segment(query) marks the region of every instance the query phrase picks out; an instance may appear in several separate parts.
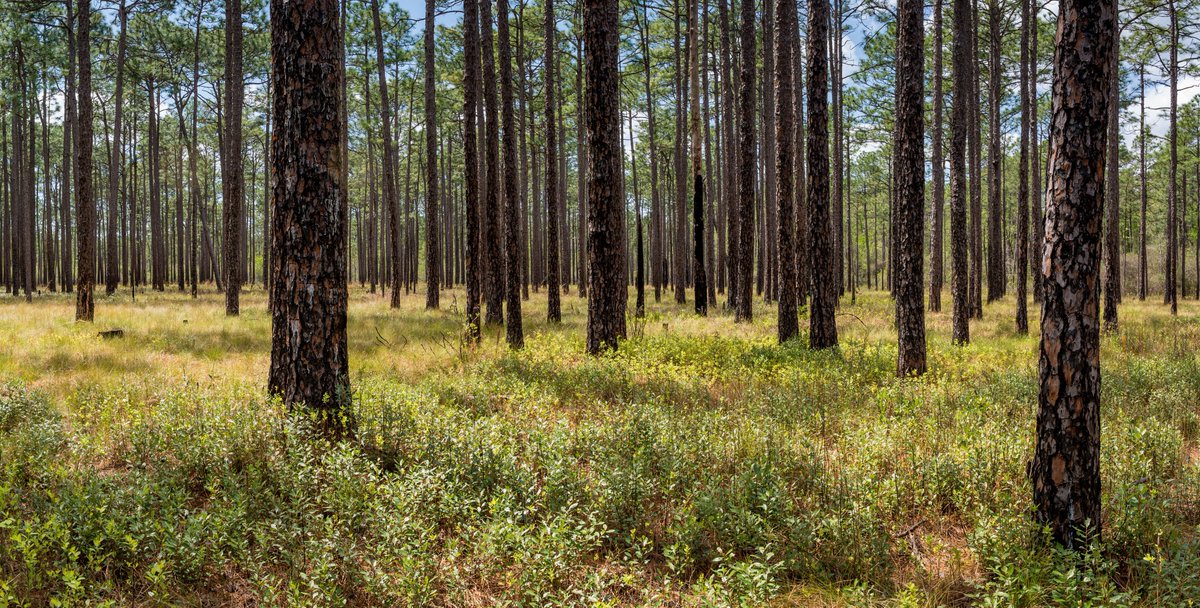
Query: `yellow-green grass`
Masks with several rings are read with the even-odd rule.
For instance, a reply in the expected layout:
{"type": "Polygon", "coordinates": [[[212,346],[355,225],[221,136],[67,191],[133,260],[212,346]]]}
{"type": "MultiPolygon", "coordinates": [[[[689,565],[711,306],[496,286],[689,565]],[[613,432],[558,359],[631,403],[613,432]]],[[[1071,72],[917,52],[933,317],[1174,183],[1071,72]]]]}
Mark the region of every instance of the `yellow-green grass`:
{"type": "Polygon", "coordinates": [[[842,346],[836,352],[810,352],[803,343],[775,344],[775,307],[758,303],[752,324],[739,324],[720,306],[701,319],[666,292],[643,320],[629,319],[629,337],[618,353],[594,359],[582,353],[587,302],[573,292],[563,296],[563,324],[546,324],[544,292],[523,302],[527,349],[510,353],[500,327],[486,327],[484,344],[470,349],[461,342],[463,292],[447,291],[440,311],[424,311],[424,293],[406,295],[397,311],[381,295],[352,290],[349,323],[351,378],[361,433],[351,445],[323,446],[264,396],[271,325],[262,290],[245,290],[240,318],[225,317],[222,296],[206,285],[199,299],[173,291],[98,298],[95,324],[74,324],[72,295],[0,299],[0,456],[0,603],[232,604],[467,605],[1167,605],[1200,594],[1200,550],[1193,540],[1200,517],[1200,479],[1195,442],[1200,431],[1200,303],[1184,301],[1175,319],[1158,303],[1125,298],[1121,331],[1102,340],[1105,538],[1082,558],[1052,550],[1030,522],[1024,468],[1035,438],[1037,305],[1030,304],[1032,336],[1016,335],[1011,297],[986,306],[966,348],[950,345],[949,293],[942,312],[928,315],[930,373],[920,379],[896,379],[892,300],[877,291],[844,298],[837,317],[842,346]],[[96,332],[118,327],[125,337],[105,340],[96,332]]]}

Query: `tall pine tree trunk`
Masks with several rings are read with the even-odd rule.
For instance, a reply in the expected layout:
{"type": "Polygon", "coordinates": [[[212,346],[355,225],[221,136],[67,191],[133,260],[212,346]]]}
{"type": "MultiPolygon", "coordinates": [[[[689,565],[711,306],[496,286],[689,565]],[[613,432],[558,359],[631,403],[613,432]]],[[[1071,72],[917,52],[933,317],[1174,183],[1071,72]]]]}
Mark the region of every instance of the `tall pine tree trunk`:
{"type": "Polygon", "coordinates": [[[1032,0],[1021,0],[1020,59],[1019,75],[1020,121],[1017,223],[1017,258],[1016,265],[1017,275],[1015,323],[1018,334],[1024,335],[1028,333],[1027,289],[1029,246],[1029,183],[1030,153],[1029,148],[1031,124],[1030,119],[1031,92],[1028,83],[1028,63],[1031,13],[1032,9],[1032,0]]]}
{"type": "Polygon", "coordinates": [[[500,324],[504,323],[503,304],[505,289],[505,261],[501,245],[500,203],[501,171],[499,153],[499,106],[497,100],[492,15],[490,0],[479,0],[482,41],[481,45],[485,116],[485,150],[486,180],[483,216],[485,224],[484,232],[486,244],[483,252],[486,258],[487,277],[485,281],[485,297],[486,303],[485,320],[486,324],[500,324]]]}
{"type": "Polygon", "coordinates": [[[969,319],[971,307],[971,292],[968,271],[969,243],[967,221],[968,190],[967,185],[967,168],[968,136],[972,91],[971,45],[969,40],[971,24],[971,0],[953,0],[954,33],[952,47],[953,77],[953,104],[951,110],[951,133],[949,150],[951,179],[950,227],[951,253],[952,339],[954,343],[962,345],[969,343],[969,319]]]}
{"type": "Polygon", "coordinates": [[[796,290],[796,270],[794,256],[795,180],[793,175],[794,163],[794,130],[793,75],[796,25],[796,3],[791,0],[778,0],[775,10],[775,31],[778,36],[775,47],[776,122],[777,154],[774,170],[777,176],[777,198],[775,202],[778,220],[776,249],[779,266],[777,337],[781,344],[796,337],[798,333],[796,290]]]}
{"type": "Polygon", "coordinates": [[[941,299],[944,280],[944,218],[945,196],[945,166],[943,152],[943,104],[944,100],[943,79],[943,0],[934,0],[934,12],[933,21],[934,37],[933,46],[932,141],[931,151],[932,201],[933,207],[931,233],[929,311],[941,312],[941,299]]]}
{"type": "Polygon", "coordinates": [[[346,124],[346,110],[340,88],[345,69],[341,58],[343,41],[338,0],[316,0],[305,3],[275,1],[271,7],[271,44],[273,91],[273,121],[277,129],[271,149],[275,170],[273,223],[272,344],[268,390],[290,406],[304,408],[319,431],[336,438],[354,436],[355,423],[351,409],[346,325],[347,311],[346,220],[343,208],[347,194],[341,147],[346,124]]]}
{"type": "Polygon", "coordinates": [[[586,95],[588,145],[590,161],[588,176],[588,241],[587,245],[589,297],[586,346],[589,353],[595,354],[618,347],[618,339],[625,335],[626,284],[623,279],[625,266],[622,234],[624,201],[620,134],[618,49],[619,29],[619,8],[617,0],[584,0],[583,11],[587,82],[586,95]]]}
{"type": "Polygon", "coordinates": [[[1036,518],[1050,529],[1056,541],[1069,548],[1085,551],[1091,538],[1099,538],[1101,524],[1099,314],[1100,230],[1104,191],[1105,149],[1112,70],[1113,36],[1117,3],[1064,0],[1059,10],[1052,97],[1046,248],[1043,263],[1044,296],[1039,364],[1040,383],[1036,451],[1030,467],[1036,518]]]}
{"type": "Polygon", "coordinates": [[[556,128],[556,111],[558,107],[555,64],[557,32],[557,24],[554,7],[554,0],[546,0],[545,8],[544,38],[545,42],[543,71],[545,102],[545,127],[546,131],[545,154],[546,253],[547,321],[553,324],[561,322],[560,256],[559,252],[560,218],[558,211],[559,189],[558,132],[556,128]]]}
{"type": "Polygon", "coordinates": [[[400,258],[400,213],[396,190],[396,177],[398,170],[398,161],[395,141],[392,135],[391,107],[386,71],[379,4],[379,0],[371,0],[371,5],[376,56],[376,66],[378,74],[380,94],[380,110],[383,134],[384,157],[383,162],[383,204],[389,225],[387,234],[392,270],[389,283],[391,287],[390,307],[394,309],[400,306],[401,273],[400,258]]]}
{"type": "Polygon", "coordinates": [[[1001,225],[1002,217],[1001,200],[1000,101],[1001,76],[1000,71],[1000,36],[999,31],[1000,11],[997,0],[988,0],[989,43],[988,140],[988,215],[987,302],[993,302],[1004,294],[1004,261],[1001,225]]]}
{"type": "Polygon", "coordinates": [[[706,239],[704,210],[705,200],[704,164],[702,155],[700,99],[702,94],[699,75],[699,52],[700,42],[698,21],[701,17],[699,10],[699,0],[688,0],[689,63],[691,164],[693,188],[693,256],[692,277],[695,290],[695,312],[702,316],[707,316],[708,298],[707,270],[705,266],[705,243],[706,239]]]}
{"type": "Polygon", "coordinates": [[[754,251],[754,213],[756,193],[756,166],[755,123],[754,118],[756,105],[755,94],[756,51],[754,2],[743,0],[741,8],[740,39],[741,51],[739,113],[739,175],[738,179],[739,197],[737,252],[738,269],[736,286],[735,319],[746,323],[752,320],[754,251]]]}
{"type": "Polygon", "coordinates": [[[1104,328],[1109,331],[1115,331],[1118,327],[1118,304],[1120,300],[1121,284],[1121,262],[1119,223],[1119,169],[1120,126],[1119,122],[1120,102],[1119,58],[1120,34],[1119,19],[1114,19],[1112,70],[1114,76],[1111,80],[1110,95],[1108,106],[1107,154],[1105,211],[1106,251],[1104,294],[1104,328]]]}
{"type": "Polygon", "coordinates": [[[807,85],[808,100],[806,153],[807,159],[807,188],[806,197],[809,207],[808,241],[810,268],[810,347],[816,349],[835,347],[838,343],[835,315],[838,294],[835,273],[840,274],[840,269],[837,265],[836,241],[830,215],[830,171],[827,97],[829,82],[827,51],[829,43],[829,0],[812,0],[809,5],[807,51],[808,78],[807,85]]]}
{"type": "Polygon", "coordinates": [[[1166,0],[1170,27],[1169,32],[1170,63],[1168,71],[1170,100],[1169,107],[1169,131],[1168,135],[1169,153],[1167,193],[1167,244],[1165,282],[1165,301],[1170,307],[1171,314],[1176,316],[1178,301],[1178,194],[1177,190],[1178,172],[1178,74],[1179,70],[1178,51],[1178,15],[1174,0],[1166,0]]]}
{"type": "Polygon", "coordinates": [[[227,197],[223,202],[223,232],[225,299],[226,315],[237,316],[240,312],[240,291],[244,269],[241,260],[242,249],[241,244],[243,227],[244,181],[242,134],[242,112],[244,93],[242,58],[243,35],[242,28],[242,0],[226,0],[225,11],[225,101],[226,111],[225,124],[226,130],[223,159],[223,181],[227,182],[225,193],[227,197]]]}
{"type": "Polygon", "coordinates": [[[920,375],[926,371],[925,317],[923,293],[924,171],[924,59],[923,0],[900,0],[898,7],[896,75],[896,202],[896,273],[902,279],[895,282],[896,320],[898,335],[898,376],[920,375]]]}
{"type": "Polygon", "coordinates": [[[481,182],[479,171],[478,135],[479,131],[476,119],[478,115],[480,80],[480,63],[478,5],[474,0],[468,0],[463,4],[464,52],[464,151],[465,211],[466,218],[465,263],[467,341],[475,345],[481,339],[480,324],[481,271],[480,256],[483,245],[480,232],[480,194],[481,182]]]}
{"type": "Polygon", "coordinates": [[[503,148],[504,222],[507,315],[506,320],[506,339],[510,348],[519,349],[524,345],[521,312],[521,297],[522,275],[521,259],[520,200],[518,177],[519,159],[517,149],[517,136],[514,115],[514,100],[511,50],[512,42],[509,31],[508,0],[497,0],[497,12],[499,51],[503,148]]]}
{"type": "Polygon", "coordinates": [[[118,264],[118,242],[117,233],[118,219],[115,211],[123,169],[123,125],[124,69],[127,42],[126,38],[127,10],[126,3],[122,0],[118,7],[118,31],[117,54],[115,66],[114,117],[108,178],[107,227],[105,277],[105,292],[110,295],[116,291],[119,279],[118,264]]]}
{"type": "Polygon", "coordinates": [[[426,152],[426,190],[425,195],[426,217],[426,309],[437,309],[440,303],[441,253],[439,238],[440,224],[438,195],[439,191],[437,165],[438,147],[436,93],[435,86],[435,0],[425,0],[424,60],[424,101],[426,152]]]}
{"type": "Polygon", "coordinates": [[[96,249],[95,238],[95,203],[92,177],[93,145],[93,125],[91,45],[90,39],[91,19],[90,0],[78,0],[77,9],[76,47],[79,65],[78,72],[77,106],[78,110],[75,173],[77,212],[78,274],[75,319],[79,321],[93,322],[94,310],[95,262],[96,249]]]}

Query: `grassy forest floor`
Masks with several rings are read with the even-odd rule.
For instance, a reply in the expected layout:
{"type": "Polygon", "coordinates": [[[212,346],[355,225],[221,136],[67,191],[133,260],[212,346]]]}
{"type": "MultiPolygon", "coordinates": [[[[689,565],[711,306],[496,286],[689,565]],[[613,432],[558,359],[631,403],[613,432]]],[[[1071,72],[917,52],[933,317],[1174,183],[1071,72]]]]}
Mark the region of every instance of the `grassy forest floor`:
{"type": "Polygon", "coordinates": [[[862,294],[839,311],[840,350],[812,353],[801,342],[781,347],[774,343],[774,309],[761,305],[753,325],[736,325],[724,310],[702,321],[675,304],[653,305],[617,354],[595,359],[582,354],[586,304],[573,293],[565,297],[563,326],[546,326],[544,293],[524,303],[527,349],[509,353],[495,327],[477,351],[460,347],[462,292],[447,292],[442,312],[422,311],[423,294],[408,296],[397,314],[380,297],[354,290],[350,310],[351,370],[360,438],[352,445],[330,446],[306,439],[301,423],[263,396],[271,334],[262,291],[244,293],[241,319],[225,318],[221,297],[211,289],[197,301],[174,292],[98,299],[95,325],[73,324],[73,297],[0,300],[0,606],[14,605],[615,606],[952,606],[1185,606],[1200,598],[1200,303],[1182,302],[1177,320],[1156,302],[1123,304],[1121,333],[1102,339],[1104,542],[1079,556],[1049,549],[1029,517],[1025,464],[1033,449],[1037,338],[1015,336],[1011,298],[987,306],[967,348],[951,347],[948,314],[930,315],[930,373],[922,379],[896,380],[891,304],[885,293],[862,294]],[[123,328],[124,338],[101,340],[97,330],[123,328]]]}

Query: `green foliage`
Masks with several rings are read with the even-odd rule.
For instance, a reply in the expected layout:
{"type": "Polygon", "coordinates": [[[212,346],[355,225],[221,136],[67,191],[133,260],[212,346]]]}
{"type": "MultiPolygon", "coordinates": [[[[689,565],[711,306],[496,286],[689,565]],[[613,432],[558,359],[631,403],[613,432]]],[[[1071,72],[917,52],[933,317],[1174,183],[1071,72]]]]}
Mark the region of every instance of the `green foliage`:
{"type": "Polygon", "coordinates": [[[1127,314],[1123,333],[1104,338],[1104,539],[1080,555],[1053,549],[1030,519],[1024,467],[1032,444],[1035,391],[1031,338],[1014,337],[1004,324],[980,325],[975,346],[950,348],[939,316],[932,317],[930,375],[897,381],[885,296],[863,294],[839,352],[814,353],[798,344],[773,346],[768,322],[738,327],[720,313],[702,323],[655,306],[643,334],[600,359],[582,355],[576,311],[559,330],[535,324],[525,351],[511,353],[501,345],[462,352],[437,346],[458,320],[448,313],[409,313],[402,319],[373,311],[382,302],[355,300],[354,317],[380,323],[379,335],[418,344],[379,349],[373,327],[351,331],[358,440],[334,446],[311,437],[303,417],[261,397],[261,300],[250,296],[238,322],[190,310],[185,331],[168,322],[179,313],[153,305],[128,311],[130,334],[119,351],[63,325],[27,336],[43,359],[0,357],[7,382],[0,389],[0,605],[173,605],[245,599],[269,605],[628,605],[757,606],[773,602],[834,605],[1183,606],[1200,594],[1200,549],[1194,539],[1200,519],[1200,471],[1193,459],[1200,369],[1191,350],[1152,337],[1175,333],[1181,345],[1194,344],[1194,326],[1147,310],[1144,321],[1127,314]]]}

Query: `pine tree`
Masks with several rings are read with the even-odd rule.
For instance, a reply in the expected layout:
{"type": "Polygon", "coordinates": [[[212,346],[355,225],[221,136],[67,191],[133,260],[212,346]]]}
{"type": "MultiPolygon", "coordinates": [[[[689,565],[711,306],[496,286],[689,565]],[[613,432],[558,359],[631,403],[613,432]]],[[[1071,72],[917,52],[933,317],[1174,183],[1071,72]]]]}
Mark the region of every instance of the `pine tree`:
{"type": "Polygon", "coordinates": [[[621,236],[623,224],[623,195],[620,123],[618,104],[620,75],[618,66],[619,6],[617,0],[583,0],[583,19],[586,56],[586,112],[590,169],[588,173],[588,224],[587,261],[589,297],[586,346],[589,353],[597,354],[604,350],[617,350],[618,340],[625,335],[626,288],[624,278],[625,259],[621,236]]]}
{"type": "Polygon", "coordinates": [[[896,273],[900,279],[895,282],[896,322],[898,333],[898,376],[920,375],[926,371],[926,353],[923,284],[924,179],[924,57],[923,0],[901,0],[898,4],[896,74],[896,171],[897,207],[893,212],[896,219],[896,273]]]}
{"type": "Polygon", "coordinates": [[[272,343],[268,390],[289,406],[306,409],[319,431],[333,438],[353,437],[356,423],[350,408],[347,321],[346,221],[343,209],[347,194],[341,147],[347,124],[340,84],[345,70],[342,58],[343,38],[338,0],[317,0],[305,3],[274,1],[271,6],[271,45],[273,93],[272,117],[277,130],[271,144],[275,174],[273,220],[272,343]]]}
{"type": "Polygon", "coordinates": [[[95,202],[92,177],[93,145],[92,67],[90,34],[91,26],[91,13],[90,0],[78,0],[76,16],[76,50],[78,58],[77,119],[76,155],[75,167],[84,169],[75,171],[75,182],[77,215],[78,269],[76,308],[75,321],[93,321],[94,314],[95,260],[96,251],[95,234],[95,202]]]}

